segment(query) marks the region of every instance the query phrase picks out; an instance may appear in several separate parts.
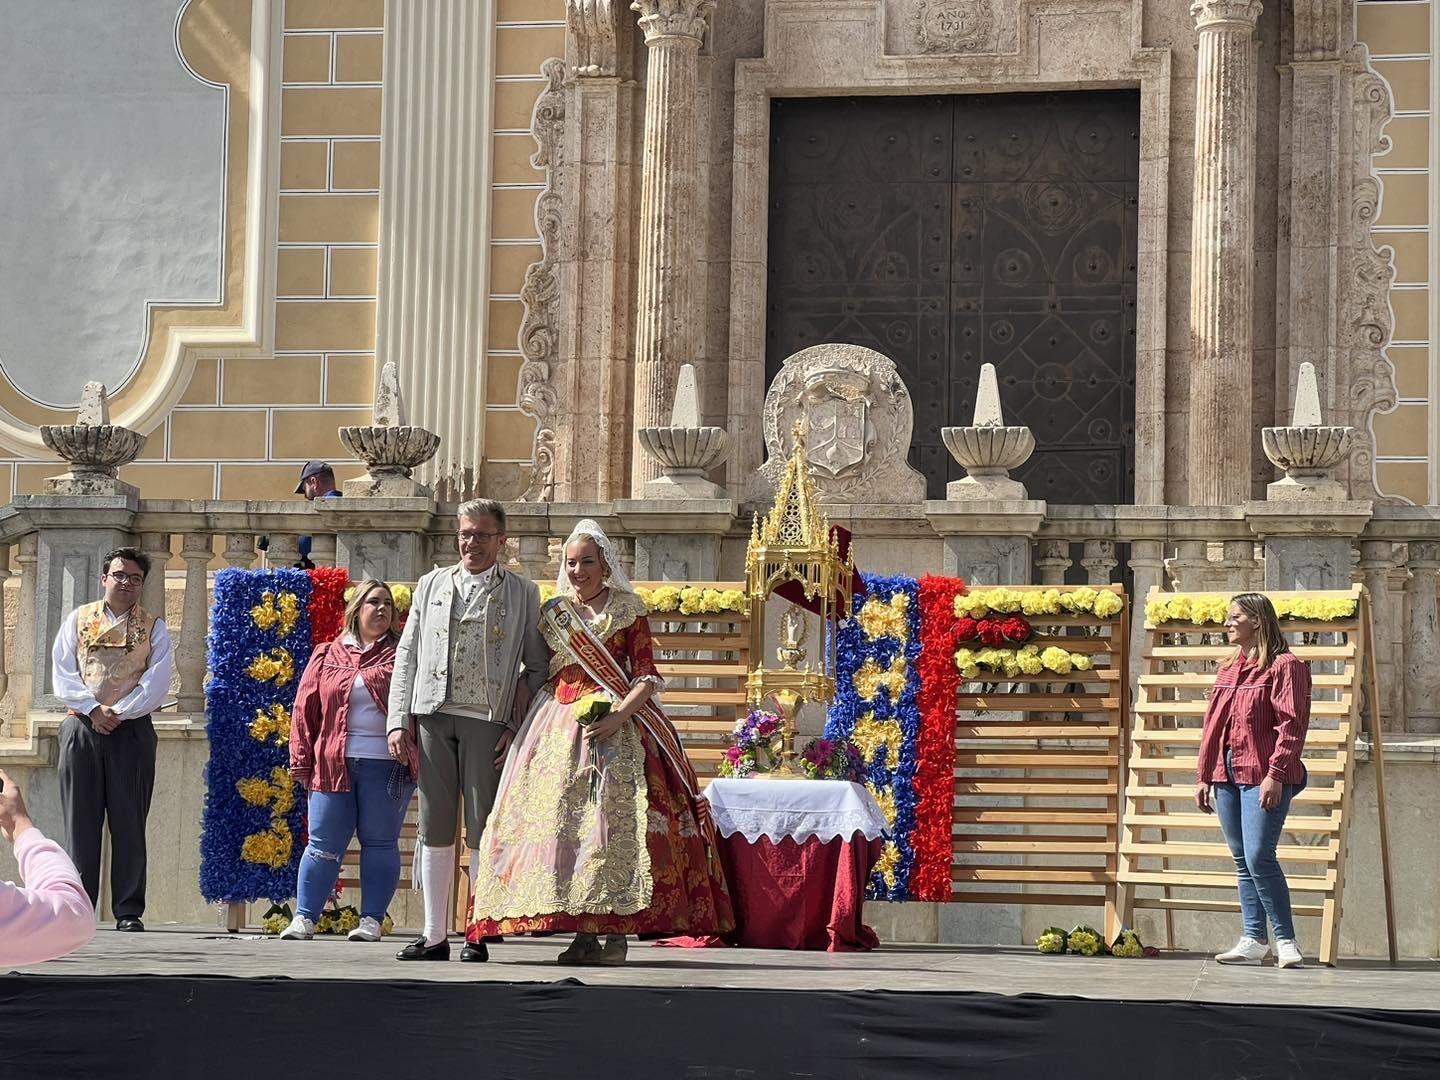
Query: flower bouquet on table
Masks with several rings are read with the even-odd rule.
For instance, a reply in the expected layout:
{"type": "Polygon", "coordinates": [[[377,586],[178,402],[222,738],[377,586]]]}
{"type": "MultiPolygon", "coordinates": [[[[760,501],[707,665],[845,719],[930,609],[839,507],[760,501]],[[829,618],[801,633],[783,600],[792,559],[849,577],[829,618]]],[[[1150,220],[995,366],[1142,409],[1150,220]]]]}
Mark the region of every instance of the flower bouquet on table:
{"type": "Polygon", "coordinates": [[[1043,954],[1062,954],[1066,952],[1068,947],[1068,934],[1063,930],[1057,927],[1048,927],[1038,936],[1036,944],[1037,950],[1043,954]]]}
{"type": "Polygon", "coordinates": [[[1143,958],[1158,956],[1158,950],[1144,946],[1136,932],[1122,927],[1121,931],[1110,947],[1110,955],[1119,958],[1143,958]]]}
{"type": "Polygon", "coordinates": [[[1067,936],[1067,947],[1069,952],[1088,957],[1104,954],[1107,950],[1103,939],[1099,933],[1090,927],[1082,925],[1072,929],[1067,936]]]}
{"type": "Polygon", "coordinates": [[[733,732],[733,742],[720,762],[717,770],[720,777],[741,778],[772,770],[778,762],[782,751],[783,730],[780,718],[774,713],[752,708],[746,716],[738,721],[733,732]]]}
{"type": "Polygon", "coordinates": [[[865,765],[859,752],[849,740],[844,738],[832,739],[821,737],[810,740],[803,749],[800,756],[802,766],[807,776],[812,779],[859,781],[863,777],[865,765]]]}
{"type": "MultiPolygon", "coordinates": [[[[603,693],[595,692],[581,697],[572,705],[572,714],[578,726],[586,728],[602,719],[612,711],[613,703],[610,697],[603,693]]],[[[587,741],[588,752],[588,801],[592,804],[597,802],[607,763],[606,752],[596,740],[587,741]]]]}

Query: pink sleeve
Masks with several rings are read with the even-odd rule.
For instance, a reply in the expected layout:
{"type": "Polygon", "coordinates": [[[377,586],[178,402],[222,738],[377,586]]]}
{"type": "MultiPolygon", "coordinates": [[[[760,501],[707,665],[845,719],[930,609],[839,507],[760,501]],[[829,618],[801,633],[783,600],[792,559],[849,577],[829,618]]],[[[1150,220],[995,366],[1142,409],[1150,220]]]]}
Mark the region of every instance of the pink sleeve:
{"type": "Polygon", "coordinates": [[[96,916],[73,863],[58,844],[44,837],[38,828],[30,828],[16,840],[15,851],[23,887],[0,881],[0,965],[27,965],[57,958],[80,948],[94,936],[96,916]]]}

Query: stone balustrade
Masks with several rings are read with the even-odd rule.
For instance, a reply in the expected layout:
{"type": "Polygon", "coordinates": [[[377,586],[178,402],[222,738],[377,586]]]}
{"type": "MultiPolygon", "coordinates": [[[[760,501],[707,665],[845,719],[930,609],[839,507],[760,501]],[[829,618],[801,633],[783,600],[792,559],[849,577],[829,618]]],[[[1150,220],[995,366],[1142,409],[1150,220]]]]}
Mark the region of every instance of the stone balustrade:
{"type": "MultiPolygon", "coordinates": [[[[1420,507],[1380,507],[1339,501],[1320,507],[1252,503],[1233,507],[1073,506],[967,500],[907,505],[831,505],[832,520],[853,530],[858,566],[877,572],[955,572],[977,583],[1123,583],[1137,600],[1153,588],[1228,591],[1250,588],[1339,587],[1361,580],[1373,598],[1384,729],[1419,734],[1440,733],[1440,666],[1432,661],[1440,636],[1440,509],[1420,507]]],[[[343,565],[353,574],[406,582],[453,559],[453,506],[422,498],[348,498],[316,502],[147,501],[124,496],[22,496],[0,515],[0,583],[8,582],[0,671],[9,740],[0,754],[47,758],[60,703],[50,694],[49,653],[54,634],[67,610],[95,594],[103,551],[123,543],[138,545],[168,571],[147,581],[143,602],[165,613],[176,634],[175,725],[202,721],[206,639],[213,574],[226,567],[294,564],[300,535],[312,536],[311,559],[318,565],[343,565]]],[[[738,579],[749,532],[749,512],[733,512],[734,503],[678,504],[629,500],[610,503],[526,503],[509,506],[508,564],[538,581],[555,579],[561,541],[580,518],[595,518],[615,538],[628,571],[650,578],[738,579]],[[671,557],[678,537],[709,545],[704,574],[671,557]]],[[[1139,646],[1142,613],[1136,610],[1133,642],[1139,646]]]]}

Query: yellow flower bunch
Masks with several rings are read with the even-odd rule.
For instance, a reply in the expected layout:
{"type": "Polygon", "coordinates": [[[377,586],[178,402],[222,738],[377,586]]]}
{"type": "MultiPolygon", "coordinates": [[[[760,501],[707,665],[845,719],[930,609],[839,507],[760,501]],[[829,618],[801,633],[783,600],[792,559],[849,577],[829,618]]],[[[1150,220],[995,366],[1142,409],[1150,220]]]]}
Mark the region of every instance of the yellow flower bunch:
{"type": "Polygon", "coordinates": [[[283,592],[279,594],[278,601],[274,592],[266,591],[262,593],[261,603],[251,608],[251,620],[260,630],[269,630],[278,624],[279,637],[288,637],[300,615],[298,599],[293,592],[283,592]]]}
{"type": "MultiPolygon", "coordinates": [[[[1156,626],[1171,622],[1179,622],[1194,625],[1223,625],[1232,599],[1226,594],[1176,593],[1148,601],[1145,609],[1147,622],[1156,626]]],[[[1354,616],[1357,603],[1350,597],[1331,598],[1278,596],[1271,599],[1279,618],[1322,622],[1346,619],[1354,616]]]]}
{"type": "Polygon", "coordinates": [[[866,781],[866,787],[879,805],[885,817],[888,826],[893,827],[895,820],[896,810],[894,790],[890,788],[880,789],[874,786],[872,782],[866,781]]]}
{"type": "Polygon", "coordinates": [[[262,927],[265,933],[269,935],[277,935],[287,928],[291,920],[283,914],[274,914],[265,918],[262,923],[262,927]]]}
{"type": "Polygon", "coordinates": [[[282,746],[288,743],[291,730],[291,716],[285,705],[277,702],[270,705],[268,713],[264,709],[257,708],[255,718],[250,724],[248,730],[252,738],[263,743],[273,735],[276,746],[282,746]]]}
{"type": "Polygon", "coordinates": [[[248,862],[267,865],[275,869],[283,868],[290,862],[293,846],[293,837],[287,824],[283,819],[275,819],[269,830],[247,836],[242,844],[241,853],[242,859],[248,862]]]}
{"type": "Polygon", "coordinates": [[[1078,614],[1092,614],[1100,618],[1109,618],[1123,611],[1124,601],[1114,592],[1084,586],[1072,589],[1051,588],[1033,591],[1000,588],[962,593],[955,598],[954,609],[957,617],[984,618],[993,613],[1006,614],[1020,613],[1027,616],[1078,614]]]}
{"type": "Polygon", "coordinates": [[[892,702],[898,701],[903,690],[906,678],[906,664],[903,654],[897,654],[892,661],[888,671],[882,670],[873,658],[867,658],[852,677],[853,686],[862,701],[872,701],[882,686],[886,688],[892,702]]]}
{"type": "Polygon", "coordinates": [[[1089,654],[1069,652],[1053,645],[1042,650],[1033,644],[1016,649],[985,648],[980,650],[960,649],[955,653],[955,665],[966,681],[978,681],[983,671],[1003,674],[1010,679],[1026,676],[1035,676],[1047,671],[1063,675],[1074,671],[1089,671],[1094,664],[1089,654]]]}
{"type": "Polygon", "coordinates": [[[635,590],[651,613],[662,614],[678,612],[685,615],[732,613],[743,613],[748,609],[743,591],[734,589],[724,590],[667,584],[652,589],[640,587],[635,590]]]}
{"type": "Polygon", "coordinates": [[[609,696],[598,692],[584,695],[572,704],[572,714],[579,724],[584,725],[599,719],[611,710],[613,704],[609,696]]]}
{"type": "MultiPolygon", "coordinates": [[[[409,611],[412,604],[413,594],[411,586],[403,583],[388,583],[396,613],[405,613],[409,611]]],[[[354,597],[357,586],[353,584],[346,588],[343,594],[344,601],[348,604],[354,597]]]]}
{"type": "Polygon", "coordinates": [[[883,636],[893,637],[903,643],[907,637],[907,627],[908,595],[897,591],[888,603],[875,596],[865,602],[857,618],[869,641],[873,642],[883,636]]]}
{"type": "Polygon", "coordinates": [[[277,689],[283,687],[293,680],[295,675],[293,657],[286,648],[276,647],[255,657],[246,670],[247,675],[261,682],[274,681],[277,689]]]}
{"type": "Polygon", "coordinates": [[[268,781],[261,777],[246,778],[236,782],[236,789],[244,801],[253,806],[271,806],[273,814],[278,818],[288,813],[294,806],[294,784],[285,767],[275,766],[268,781]]]}
{"type": "Polygon", "coordinates": [[[858,719],[850,736],[850,740],[867,764],[875,764],[882,753],[886,755],[884,761],[890,769],[898,766],[903,735],[898,722],[893,719],[877,720],[872,712],[867,712],[858,719]]]}
{"type": "Polygon", "coordinates": [[[886,840],[882,848],[882,852],[873,869],[879,872],[887,887],[894,888],[900,857],[898,847],[893,840],[886,840]]]}

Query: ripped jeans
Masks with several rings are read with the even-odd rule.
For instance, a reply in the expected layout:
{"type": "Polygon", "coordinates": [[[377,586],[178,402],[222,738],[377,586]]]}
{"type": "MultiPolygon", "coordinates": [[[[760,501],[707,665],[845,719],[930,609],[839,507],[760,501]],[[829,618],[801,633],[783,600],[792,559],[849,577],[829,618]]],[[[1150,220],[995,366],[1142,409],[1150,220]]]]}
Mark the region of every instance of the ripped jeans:
{"type": "Polygon", "coordinates": [[[394,793],[389,782],[395,763],[387,759],[346,758],[350,791],[308,793],[309,840],[299,863],[297,913],[316,921],[333,893],[346,848],[358,830],[361,847],[360,866],[361,892],[359,913],[382,921],[398,885],[401,863],[398,842],[403,818],[415,786],[408,780],[394,793]]]}

